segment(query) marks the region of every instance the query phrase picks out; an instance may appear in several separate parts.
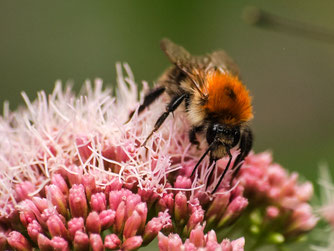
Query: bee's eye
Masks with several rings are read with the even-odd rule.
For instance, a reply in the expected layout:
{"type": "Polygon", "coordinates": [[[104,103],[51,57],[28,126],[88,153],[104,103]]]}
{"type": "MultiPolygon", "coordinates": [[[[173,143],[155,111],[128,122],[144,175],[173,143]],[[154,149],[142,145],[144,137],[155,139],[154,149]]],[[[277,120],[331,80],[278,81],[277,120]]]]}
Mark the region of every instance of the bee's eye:
{"type": "Polygon", "coordinates": [[[231,131],[229,130],[224,129],[222,132],[223,134],[227,136],[227,135],[231,135],[231,131]]]}
{"type": "Polygon", "coordinates": [[[231,135],[234,133],[229,129],[227,128],[223,125],[215,124],[213,128],[213,129],[216,133],[225,135],[226,136],[231,135]]]}
{"type": "Polygon", "coordinates": [[[222,125],[215,125],[215,129],[217,133],[225,133],[226,130],[224,126],[222,125]]]}

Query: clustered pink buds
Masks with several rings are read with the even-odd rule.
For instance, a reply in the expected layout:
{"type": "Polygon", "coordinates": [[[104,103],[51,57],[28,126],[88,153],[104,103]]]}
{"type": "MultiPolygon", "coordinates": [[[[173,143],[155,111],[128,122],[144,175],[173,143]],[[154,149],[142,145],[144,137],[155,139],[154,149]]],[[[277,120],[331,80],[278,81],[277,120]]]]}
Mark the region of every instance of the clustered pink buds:
{"type": "MultiPolygon", "coordinates": [[[[35,202],[40,200],[25,200],[20,203],[21,211],[21,223],[27,227],[28,235],[34,243],[30,243],[23,235],[16,231],[13,231],[8,234],[7,241],[9,246],[18,250],[30,250],[32,245],[36,245],[42,250],[54,249],[55,250],[68,250],[69,247],[73,246],[75,250],[87,250],[91,248],[94,250],[102,250],[106,248],[130,250],[136,249],[142,245],[144,240],[146,245],[157,236],[160,231],[172,231],[172,224],[170,216],[167,211],[160,212],[158,216],[148,220],[147,215],[148,211],[146,202],[143,202],[140,196],[127,189],[123,188],[116,190],[103,189],[95,192],[91,195],[90,201],[88,201],[83,184],[74,184],[69,190],[61,192],[61,189],[55,185],[45,186],[45,193],[48,198],[48,207],[39,209],[35,202]],[[112,230],[113,234],[106,234],[112,230]],[[103,240],[101,235],[106,235],[103,240]],[[64,206],[66,209],[64,213],[64,206]],[[69,207],[63,205],[69,205],[69,207]]],[[[70,179],[65,177],[62,178],[67,181],[70,179]]],[[[58,175],[58,180],[61,180],[58,175]]]]}
{"type": "Polygon", "coordinates": [[[199,224],[196,228],[191,231],[190,236],[184,243],[178,234],[170,234],[166,236],[160,232],[158,237],[159,241],[159,247],[161,251],[167,251],[190,250],[212,250],[233,251],[240,251],[244,250],[245,241],[244,238],[240,238],[231,242],[227,239],[224,239],[221,243],[217,242],[216,232],[212,230],[205,234],[204,233],[204,227],[199,224]]]}
{"type": "MultiPolygon", "coordinates": [[[[152,123],[165,108],[163,97],[139,116],[136,112],[127,124],[129,112],[138,107],[137,88],[129,68],[125,66],[128,76],[124,78],[119,67],[117,100],[112,99],[110,90],[103,90],[101,80],[97,80],[93,89],[87,82],[85,97],[76,98],[70,89],[62,90],[61,85],[57,84],[53,93],[49,97],[42,91],[35,102],[30,102],[24,93],[28,109],[12,113],[8,110],[5,117],[0,119],[0,127],[5,133],[0,144],[0,180],[0,250],[30,250],[38,247],[41,251],[54,250],[100,250],[111,249],[134,250],[147,245],[158,236],[160,250],[205,250],[242,251],[245,244],[245,237],[229,241],[231,228],[242,234],[251,232],[256,243],[282,244],[285,240],[293,241],[313,228],[317,221],[308,202],[313,192],[312,185],[307,182],[300,185],[297,174],[289,174],[279,165],[272,163],[271,155],[267,153],[257,154],[251,153],[245,160],[237,177],[233,181],[231,171],[227,172],[215,195],[211,193],[227,163],[227,158],[219,160],[212,179],[208,181],[208,159],[204,160],[193,177],[191,173],[203,151],[193,146],[188,139],[189,125],[184,113],[176,111],[173,119],[167,119],[162,128],[152,136],[145,149],[141,144],[152,129],[152,123]],[[224,240],[217,241],[216,233],[224,229],[224,240]]],[[[239,154],[233,151],[233,159],[239,154]]]]}
{"type": "Polygon", "coordinates": [[[251,208],[255,209],[250,215],[251,224],[250,228],[254,235],[263,237],[265,232],[269,242],[276,243],[293,240],[314,228],[318,220],[312,212],[312,208],[308,203],[313,193],[313,188],[311,183],[307,182],[302,184],[298,183],[298,175],[294,173],[290,175],[280,166],[272,162],[271,154],[266,153],[260,154],[251,154],[245,161],[244,165],[239,174],[240,185],[244,187],[244,194],[249,199],[251,208]],[[257,205],[261,204],[261,208],[257,205]],[[261,210],[262,206],[265,210],[261,210]]]}

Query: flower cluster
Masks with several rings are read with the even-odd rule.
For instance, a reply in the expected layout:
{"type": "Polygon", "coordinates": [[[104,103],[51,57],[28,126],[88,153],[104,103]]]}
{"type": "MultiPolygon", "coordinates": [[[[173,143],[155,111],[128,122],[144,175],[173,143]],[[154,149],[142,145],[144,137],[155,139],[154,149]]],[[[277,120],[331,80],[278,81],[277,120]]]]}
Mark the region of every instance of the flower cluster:
{"type": "MultiPolygon", "coordinates": [[[[218,161],[212,179],[208,180],[208,176],[214,166],[208,167],[208,160],[204,160],[193,178],[191,174],[206,144],[204,138],[201,143],[202,150],[192,146],[188,139],[189,125],[183,111],[176,111],[173,119],[168,119],[160,130],[154,134],[145,149],[141,144],[150,132],[154,121],[164,109],[164,96],[141,114],[134,113],[131,120],[127,122],[129,113],[138,107],[136,83],[128,66],[124,66],[128,76],[124,76],[118,64],[118,86],[116,98],[111,96],[111,90],[102,90],[102,80],[96,80],[93,88],[88,81],[80,97],[76,98],[69,87],[63,91],[59,82],[50,96],[41,91],[33,103],[23,94],[27,107],[11,113],[6,105],[4,115],[0,119],[0,171],[0,249],[30,250],[34,247],[44,250],[94,250],[113,249],[132,250],[148,244],[158,236],[160,250],[243,250],[246,239],[240,236],[251,234],[257,246],[264,243],[279,244],[295,240],[315,226],[316,220],[308,203],[313,191],[310,183],[299,184],[296,174],[289,175],[281,166],[273,163],[269,153],[256,154],[252,153],[247,157],[237,177],[232,179],[233,171],[229,171],[215,194],[211,193],[227,163],[226,158],[218,161]],[[218,242],[216,235],[220,231],[224,236],[224,240],[218,242]],[[230,241],[232,234],[238,232],[240,238],[230,241]]],[[[144,82],[144,91],[148,87],[144,82]]],[[[233,152],[234,158],[239,153],[233,152]]]]}
{"type": "Polygon", "coordinates": [[[297,239],[304,233],[309,231],[316,225],[318,218],[313,215],[311,206],[308,203],[313,193],[313,186],[309,181],[302,184],[298,184],[298,174],[293,172],[290,176],[281,166],[272,162],[272,156],[268,153],[261,153],[261,154],[249,156],[246,160],[239,176],[240,183],[245,189],[245,196],[250,200],[249,210],[252,210],[249,215],[250,223],[250,232],[263,240],[267,238],[268,242],[279,243],[293,241],[297,239]]]}

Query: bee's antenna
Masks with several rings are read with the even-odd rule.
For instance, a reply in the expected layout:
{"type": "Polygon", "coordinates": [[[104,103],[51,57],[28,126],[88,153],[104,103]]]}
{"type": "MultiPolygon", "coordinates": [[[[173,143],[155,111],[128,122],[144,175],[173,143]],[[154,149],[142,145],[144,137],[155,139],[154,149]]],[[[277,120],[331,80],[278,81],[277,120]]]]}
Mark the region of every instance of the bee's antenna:
{"type": "Polygon", "coordinates": [[[246,7],[243,12],[243,19],[249,24],[264,28],[273,30],[301,36],[330,43],[334,43],[334,31],[332,30],[325,29],[321,27],[302,22],[281,17],[260,9],[256,7],[246,7]]]}
{"type": "Polygon", "coordinates": [[[190,177],[192,177],[194,174],[196,170],[200,164],[209,152],[211,151],[212,147],[216,142],[217,141],[213,141],[209,146],[208,148],[201,157],[194,168],[192,172],[190,177]]]}

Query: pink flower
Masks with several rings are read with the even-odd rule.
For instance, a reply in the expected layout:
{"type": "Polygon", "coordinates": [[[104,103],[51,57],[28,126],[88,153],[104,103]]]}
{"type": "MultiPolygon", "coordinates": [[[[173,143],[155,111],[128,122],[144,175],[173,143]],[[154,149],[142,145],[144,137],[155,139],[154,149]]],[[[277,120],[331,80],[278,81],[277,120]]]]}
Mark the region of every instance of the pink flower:
{"type": "MultiPolygon", "coordinates": [[[[195,250],[203,248],[210,250],[243,250],[245,238],[230,241],[228,233],[223,240],[217,240],[216,231],[227,231],[231,225],[242,235],[250,230],[254,239],[263,238],[262,243],[278,244],[278,235],[283,240],[292,241],[313,228],[316,222],[308,203],[313,191],[311,183],[299,183],[297,174],[290,174],[277,164],[273,163],[270,153],[256,154],[252,153],[246,158],[238,176],[232,181],[232,171],[227,172],[216,193],[211,193],[227,163],[227,157],[218,161],[212,180],[208,182],[209,166],[206,157],[193,178],[190,175],[203,151],[192,145],[188,139],[189,123],[183,111],[175,110],[174,119],[168,118],[160,130],[152,135],[145,148],[140,146],[152,129],[153,123],[165,108],[164,96],[139,116],[135,113],[131,120],[127,122],[129,113],[138,107],[137,87],[129,67],[124,65],[127,75],[124,77],[119,64],[117,98],[111,97],[111,90],[102,88],[102,80],[96,80],[93,88],[88,81],[81,97],[76,98],[69,87],[62,90],[61,84],[57,83],[53,93],[48,96],[43,92],[38,93],[38,99],[32,102],[23,94],[28,108],[13,112],[5,111],[5,116],[0,119],[0,159],[0,180],[0,248],[28,250],[37,245],[40,250],[68,250],[73,247],[78,250],[99,250],[110,249],[133,250],[146,245],[158,236],[160,250],[195,250]],[[18,232],[23,231],[29,235],[24,236],[18,232]]],[[[205,149],[205,140],[201,143],[205,149]]],[[[238,152],[233,153],[234,160],[238,152]]]]}

